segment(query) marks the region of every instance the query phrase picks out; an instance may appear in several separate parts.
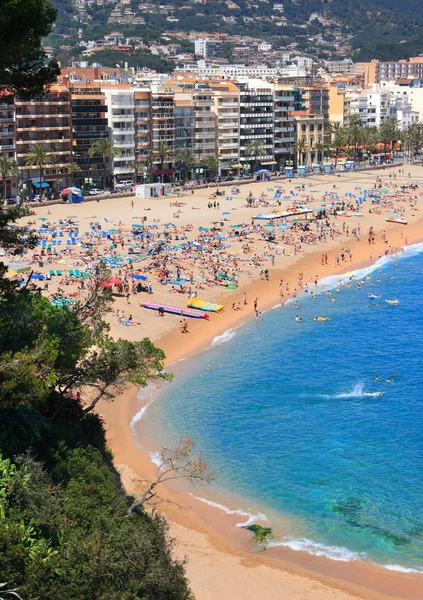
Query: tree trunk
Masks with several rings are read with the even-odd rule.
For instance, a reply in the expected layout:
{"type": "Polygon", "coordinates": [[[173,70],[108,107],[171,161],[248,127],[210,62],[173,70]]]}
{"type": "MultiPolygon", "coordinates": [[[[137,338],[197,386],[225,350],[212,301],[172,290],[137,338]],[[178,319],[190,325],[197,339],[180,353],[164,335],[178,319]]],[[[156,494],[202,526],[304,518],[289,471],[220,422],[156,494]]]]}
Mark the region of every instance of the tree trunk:
{"type": "Polygon", "coordinates": [[[6,173],[2,173],[3,187],[3,200],[5,204],[6,202],[6,173]]]}
{"type": "Polygon", "coordinates": [[[93,400],[90,405],[83,410],[84,414],[85,414],[93,410],[100,399],[104,396],[105,392],[104,390],[103,390],[99,392],[99,393],[93,400]]]}
{"type": "Polygon", "coordinates": [[[103,166],[104,166],[103,179],[103,190],[107,189],[106,188],[107,176],[107,159],[108,158],[104,157],[104,161],[103,166]]]}

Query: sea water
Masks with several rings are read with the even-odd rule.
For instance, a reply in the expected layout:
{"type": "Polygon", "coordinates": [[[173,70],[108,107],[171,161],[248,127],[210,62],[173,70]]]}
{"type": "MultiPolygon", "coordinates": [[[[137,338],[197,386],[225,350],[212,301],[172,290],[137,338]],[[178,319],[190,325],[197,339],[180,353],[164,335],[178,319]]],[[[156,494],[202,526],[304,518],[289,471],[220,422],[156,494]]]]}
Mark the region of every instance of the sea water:
{"type": "MultiPolygon", "coordinates": [[[[181,435],[190,434],[209,465],[217,471],[216,482],[210,491],[237,502],[237,515],[255,513],[269,521],[274,531],[273,545],[283,545],[340,560],[363,559],[392,569],[423,571],[423,245],[408,248],[403,256],[380,260],[370,269],[350,275],[327,278],[316,287],[314,300],[309,292],[298,298],[299,309],[292,303],[265,313],[262,321],[255,319],[217,339],[212,348],[174,367],[175,378],[143,416],[144,425],[159,445],[175,443],[181,435]],[[327,315],[330,321],[316,322],[314,316],[327,315]],[[385,299],[399,299],[399,305],[389,305],[385,299]]],[[[204,498],[208,490],[193,490],[193,494],[204,498]]]]}

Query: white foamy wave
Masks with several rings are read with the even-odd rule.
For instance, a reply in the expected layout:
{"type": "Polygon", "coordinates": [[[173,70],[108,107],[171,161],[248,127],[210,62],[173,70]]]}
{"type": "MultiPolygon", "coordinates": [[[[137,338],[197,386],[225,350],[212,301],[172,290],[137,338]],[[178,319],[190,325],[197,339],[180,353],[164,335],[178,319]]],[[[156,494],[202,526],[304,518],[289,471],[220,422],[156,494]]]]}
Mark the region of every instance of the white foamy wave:
{"type": "Polygon", "coordinates": [[[358,383],[349,391],[336,394],[332,395],[322,395],[321,397],[328,399],[341,399],[356,398],[375,397],[379,397],[382,395],[381,392],[368,392],[364,391],[364,383],[358,383]]]}
{"type": "Polygon", "coordinates": [[[346,283],[350,280],[360,280],[366,277],[376,270],[381,268],[394,260],[398,256],[383,256],[374,263],[365,268],[337,275],[328,276],[319,280],[317,288],[320,292],[332,289],[340,284],[346,283]]]}
{"type": "Polygon", "coordinates": [[[222,334],[214,338],[211,345],[213,347],[220,345],[229,341],[236,335],[236,328],[231,328],[226,331],[222,334]]]}
{"type": "Polygon", "coordinates": [[[407,246],[404,247],[403,255],[410,256],[416,255],[422,253],[423,251],[423,242],[418,243],[407,246]]]}
{"type": "Polygon", "coordinates": [[[315,542],[306,538],[301,538],[297,539],[289,539],[276,542],[269,542],[268,547],[288,547],[295,551],[300,551],[308,553],[315,556],[323,556],[333,560],[347,562],[355,560],[362,560],[366,558],[366,554],[351,551],[343,547],[331,546],[315,542]]]}
{"type": "Polygon", "coordinates": [[[423,574],[423,570],[421,569],[415,569],[406,567],[396,564],[387,564],[383,565],[377,565],[392,571],[396,571],[406,573],[414,573],[423,574]]]}
{"type": "Polygon", "coordinates": [[[251,525],[257,521],[264,521],[268,522],[267,516],[262,513],[253,514],[248,512],[243,511],[239,509],[231,509],[226,506],[204,498],[202,497],[198,497],[191,493],[188,494],[195,499],[215,508],[220,510],[226,514],[231,515],[239,515],[247,518],[247,520],[242,522],[236,523],[236,527],[245,527],[251,525]]]}
{"type": "Polygon", "coordinates": [[[161,465],[163,461],[162,462],[161,454],[158,452],[149,452],[149,457],[150,455],[151,462],[157,466],[159,466],[161,465]]]}
{"type": "Polygon", "coordinates": [[[130,423],[131,428],[133,429],[134,425],[141,420],[144,416],[149,406],[154,402],[155,398],[154,394],[157,390],[157,386],[153,384],[149,384],[148,386],[139,388],[137,395],[137,399],[140,401],[144,401],[146,402],[140,410],[132,419],[130,423]]]}

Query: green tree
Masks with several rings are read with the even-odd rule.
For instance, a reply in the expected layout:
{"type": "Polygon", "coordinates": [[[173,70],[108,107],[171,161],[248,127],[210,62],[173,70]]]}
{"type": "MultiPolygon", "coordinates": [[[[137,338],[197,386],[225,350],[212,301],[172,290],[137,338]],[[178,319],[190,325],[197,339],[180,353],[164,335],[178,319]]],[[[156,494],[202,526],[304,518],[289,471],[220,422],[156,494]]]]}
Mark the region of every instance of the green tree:
{"type": "Polygon", "coordinates": [[[324,159],[325,146],[323,143],[319,142],[315,144],[314,149],[317,153],[317,162],[319,162],[324,159]]]}
{"type": "Polygon", "coordinates": [[[245,155],[252,159],[253,172],[257,170],[257,161],[259,157],[265,154],[265,146],[261,141],[257,140],[253,140],[247,145],[245,155]]]}
{"type": "Polygon", "coordinates": [[[110,158],[118,157],[121,155],[121,151],[114,143],[106,138],[101,138],[92,144],[88,151],[89,157],[97,156],[101,156],[103,163],[103,180],[102,184],[104,190],[107,186],[108,166],[108,162],[110,158]]]}
{"type": "Polygon", "coordinates": [[[73,186],[75,185],[75,178],[77,173],[81,172],[81,167],[76,163],[75,162],[68,164],[66,167],[67,172],[69,173],[71,177],[71,181],[73,186]]]}
{"type": "Polygon", "coordinates": [[[213,178],[217,175],[220,163],[219,158],[218,156],[214,155],[208,155],[205,159],[204,163],[207,168],[209,169],[211,177],[213,178]]]}
{"type": "Polygon", "coordinates": [[[379,137],[384,146],[384,154],[386,159],[387,150],[387,146],[392,144],[391,143],[398,138],[398,125],[397,121],[392,119],[388,119],[382,123],[378,129],[379,137]]]}
{"type": "Polygon", "coordinates": [[[54,155],[48,152],[45,144],[38,143],[33,146],[29,155],[25,160],[25,165],[30,166],[39,166],[39,171],[40,193],[42,192],[42,186],[44,170],[45,167],[54,164],[56,159],[54,155]]]}
{"type": "Polygon", "coordinates": [[[303,162],[304,154],[308,151],[308,147],[306,141],[301,138],[296,141],[295,145],[295,149],[297,156],[297,165],[302,166],[303,162]]]}
{"type": "Polygon", "coordinates": [[[164,163],[167,159],[171,159],[173,156],[173,152],[167,143],[163,141],[159,141],[159,142],[153,149],[153,157],[159,158],[160,164],[160,171],[164,171],[164,163]]]}
{"type": "Polygon", "coordinates": [[[341,150],[342,150],[346,143],[345,137],[345,130],[341,122],[337,122],[330,123],[329,131],[331,138],[330,142],[331,148],[335,149],[335,166],[337,165],[339,154],[341,150]]]}
{"type": "Polygon", "coordinates": [[[361,144],[368,154],[372,154],[376,149],[380,139],[378,130],[374,127],[366,126],[362,128],[361,144]]]}
{"type": "Polygon", "coordinates": [[[414,153],[418,153],[423,145],[423,123],[418,122],[410,125],[408,129],[408,137],[410,141],[410,146],[414,149],[414,153]]]}
{"type": "Polygon", "coordinates": [[[356,160],[357,150],[358,146],[361,142],[362,138],[363,126],[362,121],[360,115],[355,114],[350,117],[349,125],[345,129],[345,140],[347,144],[353,146],[353,159],[356,160]]]}
{"type": "Polygon", "coordinates": [[[48,85],[54,83],[61,72],[56,61],[47,61],[41,40],[50,33],[56,17],[56,12],[49,0],[2,0],[0,14],[0,92],[14,93],[25,99],[30,99],[46,92],[48,85]]]}
{"type": "Polygon", "coordinates": [[[197,163],[197,159],[193,151],[189,148],[183,148],[177,155],[175,160],[180,161],[181,165],[180,169],[184,172],[184,177],[186,180],[188,172],[190,172],[192,176],[192,169],[197,163]]]}
{"type": "Polygon", "coordinates": [[[12,176],[17,174],[18,170],[17,165],[15,160],[10,158],[5,155],[0,155],[0,173],[2,177],[3,191],[3,200],[6,201],[6,184],[7,176],[12,176]]]}

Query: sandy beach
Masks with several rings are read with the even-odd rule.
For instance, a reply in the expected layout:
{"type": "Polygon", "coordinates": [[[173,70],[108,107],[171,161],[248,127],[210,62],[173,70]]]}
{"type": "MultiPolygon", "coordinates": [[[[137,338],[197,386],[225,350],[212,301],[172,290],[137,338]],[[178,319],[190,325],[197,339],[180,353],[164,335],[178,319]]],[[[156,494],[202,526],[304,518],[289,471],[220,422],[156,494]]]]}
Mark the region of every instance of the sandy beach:
{"type": "MultiPolygon", "coordinates": [[[[152,294],[123,294],[116,297],[115,307],[109,318],[112,335],[133,340],[148,337],[166,352],[168,366],[181,358],[186,358],[209,346],[214,338],[254,316],[253,299],[258,298],[258,310],[265,311],[281,301],[281,286],[284,301],[326,276],[352,271],[372,263],[386,253],[392,254],[423,239],[422,186],[404,193],[396,191],[399,185],[420,184],[423,180],[423,167],[407,167],[403,175],[397,166],[378,171],[344,174],[340,177],[318,176],[305,180],[304,190],[295,180],[251,184],[240,188],[240,193],[227,200],[224,196],[210,197],[215,188],[190,191],[179,197],[144,200],[136,198],[110,199],[79,205],[57,205],[35,209],[36,215],[25,219],[30,222],[42,218],[55,223],[72,215],[82,233],[89,232],[95,222],[108,223],[123,235],[130,232],[132,223],[151,225],[161,229],[164,223],[174,223],[172,237],[194,239],[199,227],[210,228],[214,224],[226,232],[225,247],[217,260],[189,255],[167,259],[174,273],[178,267],[186,278],[193,272],[192,286],[199,298],[225,305],[225,312],[211,315],[209,320],[189,320],[187,334],[181,334],[178,316],[165,314],[164,318],[141,307],[139,301],[145,300],[186,306],[188,282],[183,293],[160,283],[156,275],[161,266],[146,268],[144,262],[133,264],[151,280],[152,294]],[[374,185],[377,177],[382,178],[381,189],[387,189],[391,205],[372,205],[369,200],[353,211],[328,217],[330,224],[325,239],[311,239],[307,231],[297,228],[291,240],[288,233],[276,232],[276,236],[286,235],[270,243],[263,228],[251,229],[252,216],[301,205],[313,209],[323,206],[329,211],[331,202],[348,200],[347,192],[358,194],[374,185]],[[239,281],[235,290],[213,282],[203,285],[212,269],[237,275],[239,281]],[[239,224],[249,229],[245,236],[230,236],[229,226],[239,224]],[[245,206],[249,192],[256,198],[266,195],[262,203],[252,207],[245,206]],[[409,222],[406,226],[385,221],[394,212],[409,222]],[[276,186],[283,188],[280,204],[276,205],[273,199],[276,186]],[[220,207],[207,208],[217,200],[220,207]],[[268,280],[263,276],[266,268],[270,274],[268,280]],[[358,209],[362,216],[351,216],[358,209]],[[360,236],[353,234],[359,227],[360,236]],[[373,232],[369,243],[370,227],[373,232]]],[[[418,575],[395,572],[356,562],[337,562],[284,548],[253,552],[250,533],[235,527],[235,518],[194,499],[181,486],[169,486],[166,495],[187,510],[164,504],[160,506],[170,523],[170,533],[175,539],[175,552],[178,557],[187,557],[187,573],[197,600],[225,599],[280,598],[319,600],[328,597],[338,600],[357,598],[401,598],[416,600],[422,596],[423,579],[418,575]]],[[[152,478],[155,469],[147,452],[141,450],[134,441],[130,423],[142,406],[134,389],[129,389],[112,403],[101,402],[98,410],[105,418],[109,441],[116,465],[129,492],[142,489],[141,480],[152,478]]],[[[38,255],[30,260],[41,274],[53,269],[83,268],[85,264],[76,251],[71,254],[45,257],[41,268],[38,255]]],[[[64,287],[67,293],[82,294],[77,281],[59,281],[57,277],[49,280],[46,295],[64,287]]],[[[100,252],[107,253],[107,242],[103,241],[100,252]]]]}

